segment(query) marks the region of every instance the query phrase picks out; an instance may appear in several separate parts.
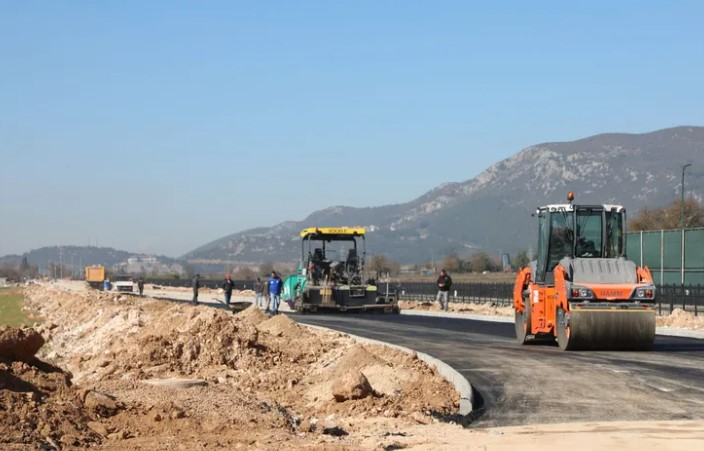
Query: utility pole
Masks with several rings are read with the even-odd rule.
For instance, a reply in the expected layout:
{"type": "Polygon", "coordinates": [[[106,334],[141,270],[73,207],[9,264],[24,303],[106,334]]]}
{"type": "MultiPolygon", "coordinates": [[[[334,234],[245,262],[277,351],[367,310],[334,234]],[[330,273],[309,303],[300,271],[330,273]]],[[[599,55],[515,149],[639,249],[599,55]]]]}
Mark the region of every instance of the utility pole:
{"type": "Polygon", "coordinates": [[[693,164],[689,163],[682,166],[681,185],[681,194],[680,217],[680,228],[684,229],[684,211],[685,189],[685,170],[693,164]]]}
{"type": "Polygon", "coordinates": [[[684,269],[685,265],[685,241],[684,218],[684,212],[685,190],[685,170],[692,165],[688,163],[682,166],[681,194],[680,217],[681,239],[681,284],[684,285],[685,273],[684,269]]]}

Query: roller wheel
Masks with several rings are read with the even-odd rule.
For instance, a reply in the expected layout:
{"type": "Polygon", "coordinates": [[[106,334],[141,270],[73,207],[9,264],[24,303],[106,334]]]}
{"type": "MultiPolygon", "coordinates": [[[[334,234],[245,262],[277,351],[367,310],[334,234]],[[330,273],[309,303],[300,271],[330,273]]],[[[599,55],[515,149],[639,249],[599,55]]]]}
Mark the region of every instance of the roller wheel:
{"type": "Polygon", "coordinates": [[[557,321],[557,337],[558,345],[561,350],[568,350],[572,349],[570,345],[571,331],[569,315],[561,308],[559,306],[556,313],[557,321]]]}
{"type": "Polygon", "coordinates": [[[531,320],[530,303],[524,302],[525,309],[522,313],[515,309],[515,323],[516,337],[519,344],[527,344],[531,329],[531,320]]]}

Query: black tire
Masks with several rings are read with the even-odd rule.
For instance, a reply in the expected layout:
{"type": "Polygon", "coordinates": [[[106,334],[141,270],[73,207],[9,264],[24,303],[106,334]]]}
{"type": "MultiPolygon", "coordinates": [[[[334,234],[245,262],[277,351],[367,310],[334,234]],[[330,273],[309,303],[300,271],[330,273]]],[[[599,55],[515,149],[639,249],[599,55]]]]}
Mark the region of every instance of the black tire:
{"type": "Polygon", "coordinates": [[[557,339],[558,345],[561,350],[571,350],[570,341],[570,332],[569,315],[560,307],[558,307],[556,312],[557,326],[556,324],[557,332],[557,339]]]}
{"type": "Polygon", "coordinates": [[[515,309],[515,326],[516,336],[518,343],[522,345],[526,344],[529,340],[530,333],[531,327],[531,320],[530,303],[524,302],[524,311],[522,313],[515,309]]]}
{"type": "Polygon", "coordinates": [[[294,301],[294,307],[293,309],[296,313],[301,314],[305,314],[306,312],[306,310],[304,306],[303,305],[302,300],[299,299],[294,301]]]}

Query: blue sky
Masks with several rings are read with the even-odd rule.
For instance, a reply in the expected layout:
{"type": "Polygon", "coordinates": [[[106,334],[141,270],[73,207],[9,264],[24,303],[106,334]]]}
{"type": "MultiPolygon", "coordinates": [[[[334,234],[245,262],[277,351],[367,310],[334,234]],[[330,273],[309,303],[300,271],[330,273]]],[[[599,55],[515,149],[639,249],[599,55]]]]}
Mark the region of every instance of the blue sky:
{"type": "Polygon", "coordinates": [[[98,244],[128,250],[177,256],[211,240],[245,229],[302,219],[315,210],[335,205],[370,206],[409,201],[444,182],[467,180],[523,148],[540,142],[571,140],[603,132],[646,132],[674,125],[704,125],[704,1],[493,1],[257,1],[0,1],[0,255],[56,244],[98,244]]]}

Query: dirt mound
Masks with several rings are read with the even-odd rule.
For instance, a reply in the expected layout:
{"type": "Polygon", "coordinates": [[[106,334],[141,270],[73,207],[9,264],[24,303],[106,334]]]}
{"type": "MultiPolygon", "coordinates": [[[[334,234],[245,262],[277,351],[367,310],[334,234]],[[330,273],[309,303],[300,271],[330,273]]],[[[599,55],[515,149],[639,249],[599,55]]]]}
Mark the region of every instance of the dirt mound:
{"type": "Polygon", "coordinates": [[[162,371],[173,372],[183,374],[192,374],[213,365],[223,365],[233,368],[246,354],[257,352],[253,350],[258,338],[258,330],[247,323],[233,321],[231,317],[219,315],[208,321],[198,320],[184,332],[174,331],[165,335],[149,335],[139,341],[132,359],[127,360],[128,366],[140,368],[147,367],[162,366],[162,371]]]}
{"type": "Polygon", "coordinates": [[[290,339],[295,339],[300,337],[304,333],[301,327],[287,316],[283,315],[276,315],[258,324],[257,329],[273,335],[290,339]]]}
{"type": "Polygon", "coordinates": [[[331,373],[337,376],[355,371],[360,371],[370,366],[377,365],[389,365],[389,363],[368,351],[363,345],[354,345],[353,347],[345,351],[342,357],[331,369],[331,373]]]}
{"type": "Polygon", "coordinates": [[[689,329],[704,330],[704,315],[700,312],[699,316],[694,316],[693,313],[687,312],[678,308],[672,311],[672,313],[666,316],[658,317],[656,319],[657,326],[677,327],[689,329]]]}
{"type": "Polygon", "coordinates": [[[116,299],[95,292],[71,293],[44,287],[26,291],[27,304],[41,312],[51,324],[49,344],[40,351],[71,371],[80,390],[76,405],[89,422],[86,438],[108,436],[101,449],[253,449],[327,447],[359,448],[368,428],[362,423],[374,418],[389,420],[396,417],[412,423],[433,421],[428,412],[447,414],[456,412],[459,400],[452,386],[414,356],[377,346],[358,345],[344,334],[300,326],[285,315],[267,316],[255,306],[233,316],[222,309],[143,298],[116,299]],[[199,384],[146,384],[151,381],[195,381],[199,384]],[[354,380],[343,381],[340,376],[358,375],[354,380]],[[345,431],[344,440],[330,431],[345,431]]]}
{"type": "Polygon", "coordinates": [[[4,327],[0,329],[0,358],[11,360],[16,360],[26,362],[31,362],[35,357],[35,355],[44,344],[44,339],[38,332],[33,329],[20,329],[9,327],[4,327]]]}
{"type": "Polygon", "coordinates": [[[253,304],[253,305],[242,311],[236,314],[235,317],[246,323],[250,324],[255,326],[263,322],[268,320],[269,318],[260,308],[253,304]]]}
{"type": "MultiPolygon", "coordinates": [[[[43,449],[57,449],[63,446],[82,446],[98,443],[101,436],[89,428],[89,423],[99,418],[85,403],[86,398],[72,386],[70,373],[33,357],[32,352],[32,364],[17,360],[13,361],[4,355],[0,363],[0,407],[0,444],[25,444],[37,446],[43,449]]],[[[25,337],[36,337],[29,331],[22,331],[25,337]]],[[[30,348],[36,348],[37,338],[29,338],[34,343],[30,348]]],[[[23,361],[30,354],[21,356],[23,361]]],[[[5,333],[5,337],[16,334],[5,333]]]]}

